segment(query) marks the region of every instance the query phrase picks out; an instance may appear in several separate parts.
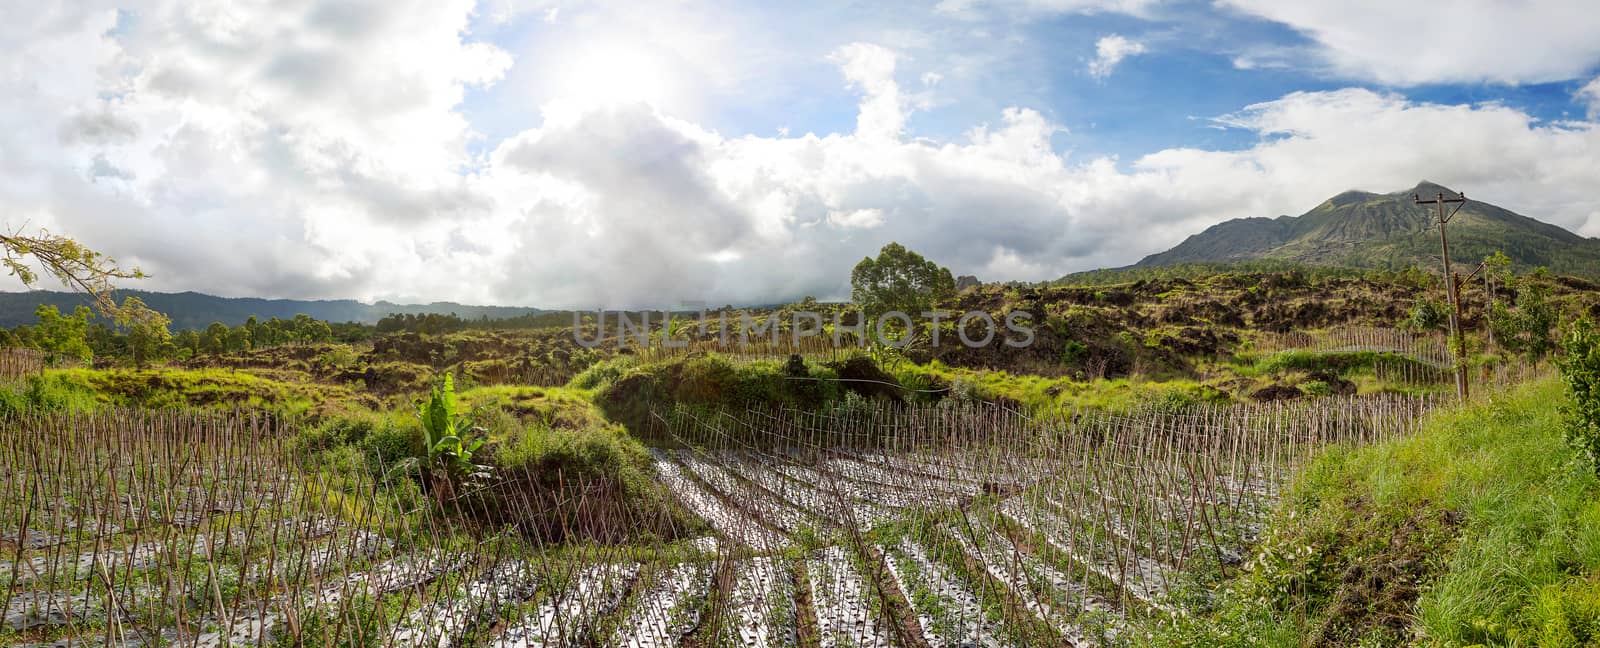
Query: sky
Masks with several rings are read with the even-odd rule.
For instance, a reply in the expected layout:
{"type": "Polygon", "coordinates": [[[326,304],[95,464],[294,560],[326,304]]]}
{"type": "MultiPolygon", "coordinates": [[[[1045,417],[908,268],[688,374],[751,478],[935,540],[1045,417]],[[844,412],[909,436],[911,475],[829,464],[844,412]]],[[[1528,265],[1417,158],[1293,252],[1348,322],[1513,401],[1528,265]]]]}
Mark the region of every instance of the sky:
{"type": "Polygon", "coordinates": [[[1588,236],[1600,236],[1600,14],[1584,1],[1484,0],[1397,3],[1374,0],[940,0],[936,2],[590,2],[487,0],[282,0],[271,2],[0,2],[0,226],[65,234],[149,274],[136,288],[252,297],[454,302],[563,308],[712,306],[847,297],[850,267],[892,240],[981,281],[1048,280],[1073,271],[1130,264],[1225,219],[1302,213],[1343,190],[1401,191],[1425,179],[1588,236]]]}

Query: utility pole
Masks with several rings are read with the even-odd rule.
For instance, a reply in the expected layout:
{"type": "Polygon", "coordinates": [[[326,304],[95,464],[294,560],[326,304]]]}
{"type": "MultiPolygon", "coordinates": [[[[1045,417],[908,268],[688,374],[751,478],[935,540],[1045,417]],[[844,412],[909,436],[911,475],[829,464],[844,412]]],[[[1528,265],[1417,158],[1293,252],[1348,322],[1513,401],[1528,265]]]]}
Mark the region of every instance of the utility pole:
{"type": "Polygon", "coordinates": [[[1462,326],[1462,311],[1457,279],[1452,271],[1446,229],[1448,223],[1465,203],[1464,193],[1458,193],[1456,197],[1448,198],[1440,191],[1433,200],[1423,200],[1414,193],[1413,197],[1415,204],[1434,204],[1437,208],[1437,223],[1440,231],[1444,278],[1447,295],[1453,308],[1450,320],[1450,334],[1457,347],[1455,362],[1456,366],[1456,387],[1459,399],[1465,401],[1469,395],[1466,361],[1466,346],[1462,326]],[[1447,216],[1445,212],[1445,204],[1455,203],[1456,207],[1447,216]]]}

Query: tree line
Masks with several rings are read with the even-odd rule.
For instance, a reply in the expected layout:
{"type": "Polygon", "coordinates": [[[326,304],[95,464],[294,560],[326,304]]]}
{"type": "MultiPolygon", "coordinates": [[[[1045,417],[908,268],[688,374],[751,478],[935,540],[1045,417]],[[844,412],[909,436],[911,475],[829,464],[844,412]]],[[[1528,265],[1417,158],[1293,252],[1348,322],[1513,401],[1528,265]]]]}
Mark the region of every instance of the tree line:
{"type": "Polygon", "coordinates": [[[32,348],[43,352],[47,362],[53,365],[68,362],[92,363],[96,358],[125,360],[137,366],[172,360],[181,361],[204,355],[219,355],[292,344],[309,344],[359,341],[370,337],[372,328],[358,323],[331,324],[301,313],[290,319],[273,318],[263,321],[253,316],[237,327],[215,322],[204,329],[170,331],[170,318],[145,306],[137,297],[128,297],[111,318],[101,317],[88,307],[80,306],[69,313],[63,313],[54,305],[39,305],[35,311],[36,324],[0,330],[0,347],[32,348]]]}

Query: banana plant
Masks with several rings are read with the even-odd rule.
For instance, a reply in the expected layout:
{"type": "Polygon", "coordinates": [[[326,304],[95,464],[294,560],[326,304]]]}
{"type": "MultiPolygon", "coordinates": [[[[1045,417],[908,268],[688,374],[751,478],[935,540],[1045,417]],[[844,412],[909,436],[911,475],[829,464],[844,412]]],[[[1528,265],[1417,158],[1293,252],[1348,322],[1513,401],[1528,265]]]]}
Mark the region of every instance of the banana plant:
{"type": "Polygon", "coordinates": [[[459,413],[452,376],[446,373],[440,385],[433,388],[429,399],[419,402],[417,414],[423,428],[425,457],[421,458],[421,468],[435,497],[441,502],[455,500],[458,487],[489,478],[493,472],[490,466],[474,463],[474,457],[487,441],[486,430],[474,424],[472,415],[459,413]]]}

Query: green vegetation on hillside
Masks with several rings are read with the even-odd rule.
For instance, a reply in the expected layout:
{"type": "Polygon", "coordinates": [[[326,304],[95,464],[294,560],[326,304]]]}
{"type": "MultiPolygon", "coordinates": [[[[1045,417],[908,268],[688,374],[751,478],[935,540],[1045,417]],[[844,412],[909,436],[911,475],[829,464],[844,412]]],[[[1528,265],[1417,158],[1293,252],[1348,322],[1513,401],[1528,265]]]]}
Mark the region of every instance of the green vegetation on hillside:
{"type": "Polygon", "coordinates": [[[1435,416],[1417,436],[1369,447],[1332,449],[1307,468],[1288,492],[1244,576],[1226,585],[1215,606],[1161,628],[1153,645],[1242,646],[1461,645],[1585,646],[1600,639],[1600,481],[1592,471],[1580,469],[1574,451],[1565,441],[1556,404],[1564,400],[1559,383],[1545,379],[1502,397],[1435,416]]]}
{"type": "MultiPolygon", "coordinates": [[[[1298,217],[1248,218],[1225,221],[1191,237],[1170,250],[1147,257],[1137,264],[1140,268],[1178,264],[1265,260],[1369,268],[1403,269],[1408,266],[1436,267],[1440,247],[1433,206],[1414,204],[1413,193],[1428,201],[1441,193],[1451,198],[1455,192],[1425,181],[1412,189],[1385,194],[1352,191],[1339,194],[1298,217]]],[[[1502,251],[1519,271],[1544,266],[1558,273],[1600,280],[1600,241],[1583,237],[1566,230],[1487,203],[1469,199],[1448,225],[1452,260],[1467,265],[1466,272],[1481,259],[1502,251]]]]}

